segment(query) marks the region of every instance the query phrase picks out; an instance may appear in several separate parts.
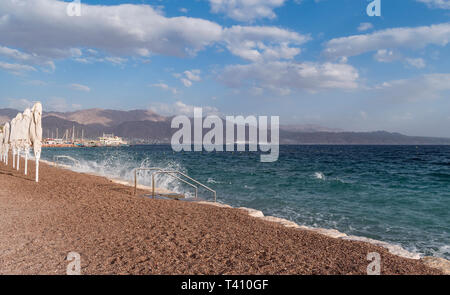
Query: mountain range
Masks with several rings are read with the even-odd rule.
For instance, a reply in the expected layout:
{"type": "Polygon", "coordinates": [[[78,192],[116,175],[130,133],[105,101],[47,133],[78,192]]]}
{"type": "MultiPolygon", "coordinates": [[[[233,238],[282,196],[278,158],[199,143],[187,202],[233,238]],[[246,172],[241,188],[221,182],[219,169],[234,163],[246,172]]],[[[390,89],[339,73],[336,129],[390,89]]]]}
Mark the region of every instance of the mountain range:
{"type": "MultiPolygon", "coordinates": [[[[97,109],[88,109],[71,112],[43,112],[43,137],[63,137],[67,134],[68,138],[72,138],[72,130],[75,130],[75,137],[96,138],[105,133],[111,133],[125,138],[134,143],[170,143],[171,136],[177,130],[170,128],[172,117],[163,116],[149,110],[134,110],[128,111],[97,109]]],[[[444,138],[409,136],[385,131],[365,132],[352,132],[315,125],[309,124],[305,125],[288,125],[280,126],[280,144],[287,144],[400,144],[411,145],[434,144],[450,144],[450,138],[444,138]]],[[[0,110],[0,123],[2,124],[16,116],[18,110],[5,108],[0,110]]]]}

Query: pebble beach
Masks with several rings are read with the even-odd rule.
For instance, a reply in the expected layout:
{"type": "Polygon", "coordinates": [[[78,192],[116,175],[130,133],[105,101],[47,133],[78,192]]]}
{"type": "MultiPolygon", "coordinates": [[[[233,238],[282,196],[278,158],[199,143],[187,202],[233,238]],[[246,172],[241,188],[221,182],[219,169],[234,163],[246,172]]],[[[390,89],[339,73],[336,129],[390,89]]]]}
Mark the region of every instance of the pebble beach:
{"type": "MultiPolygon", "coordinates": [[[[367,273],[367,253],[376,252],[381,255],[381,274],[430,274],[434,275],[443,274],[442,270],[428,266],[423,259],[411,259],[394,255],[385,248],[360,241],[338,239],[313,231],[284,225],[269,218],[259,218],[247,210],[222,206],[213,206],[207,203],[144,198],[145,190],[138,190],[138,196],[133,195],[133,188],[102,177],[79,173],[42,163],[39,184],[33,181],[34,163],[30,160],[28,176],[0,163],[0,274],[66,274],[68,252],[80,253],[82,274],[326,274],[353,275],[367,273]]],[[[25,167],[22,159],[21,167],[25,167]]]]}

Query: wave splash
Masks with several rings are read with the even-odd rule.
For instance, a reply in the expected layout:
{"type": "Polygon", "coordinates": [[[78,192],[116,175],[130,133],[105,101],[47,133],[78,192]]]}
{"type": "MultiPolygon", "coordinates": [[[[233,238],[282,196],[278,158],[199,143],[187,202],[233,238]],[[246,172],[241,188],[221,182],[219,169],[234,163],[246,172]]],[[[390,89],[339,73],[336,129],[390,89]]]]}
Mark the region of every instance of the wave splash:
{"type": "Polygon", "coordinates": [[[326,179],[325,175],[321,172],[316,172],[315,171],[314,176],[316,179],[324,180],[326,179]]]}
{"type": "MultiPolygon", "coordinates": [[[[145,168],[160,168],[164,170],[174,170],[186,173],[186,169],[179,163],[173,160],[163,161],[154,160],[150,157],[147,157],[142,160],[137,160],[131,156],[123,153],[112,153],[102,158],[92,159],[78,158],[77,161],[67,161],[66,156],[74,158],[74,155],[59,155],[63,161],[57,163],[62,164],[67,168],[76,172],[87,173],[106,177],[112,179],[118,179],[127,181],[133,184],[135,175],[134,170],[137,168],[147,169],[145,168]]],[[[156,187],[163,188],[183,195],[187,198],[195,198],[194,193],[190,187],[184,184],[167,174],[156,174],[155,179],[156,187]]],[[[151,174],[156,171],[146,170],[141,170],[138,174],[138,183],[142,185],[151,186],[151,174]]]]}

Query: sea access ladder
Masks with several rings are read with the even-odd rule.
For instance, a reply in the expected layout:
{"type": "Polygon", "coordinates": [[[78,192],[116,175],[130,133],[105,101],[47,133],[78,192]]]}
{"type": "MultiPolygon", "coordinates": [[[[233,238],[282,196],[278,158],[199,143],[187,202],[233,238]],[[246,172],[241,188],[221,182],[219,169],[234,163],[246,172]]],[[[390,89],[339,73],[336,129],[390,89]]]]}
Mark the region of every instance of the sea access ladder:
{"type": "Polygon", "coordinates": [[[167,175],[181,182],[186,184],[194,189],[194,193],[196,201],[198,198],[198,188],[201,187],[211,192],[214,198],[214,202],[217,202],[217,195],[216,191],[182,172],[175,170],[167,170],[157,167],[152,167],[148,168],[138,168],[134,169],[134,194],[137,194],[139,172],[144,171],[151,171],[151,194],[152,198],[159,197],[171,198],[176,199],[184,199],[186,195],[177,193],[162,189],[156,188],[156,181],[155,176],[160,175],[167,175]]]}

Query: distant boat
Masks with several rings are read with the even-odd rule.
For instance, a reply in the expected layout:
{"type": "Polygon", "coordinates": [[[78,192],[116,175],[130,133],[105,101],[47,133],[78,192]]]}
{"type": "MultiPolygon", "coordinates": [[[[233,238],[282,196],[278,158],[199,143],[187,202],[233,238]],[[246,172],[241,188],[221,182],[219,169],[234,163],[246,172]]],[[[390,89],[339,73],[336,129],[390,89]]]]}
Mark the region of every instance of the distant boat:
{"type": "Polygon", "coordinates": [[[116,136],[113,135],[115,134],[103,134],[103,136],[101,137],[99,137],[99,145],[102,146],[128,146],[128,143],[120,137],[116,136]]]}

